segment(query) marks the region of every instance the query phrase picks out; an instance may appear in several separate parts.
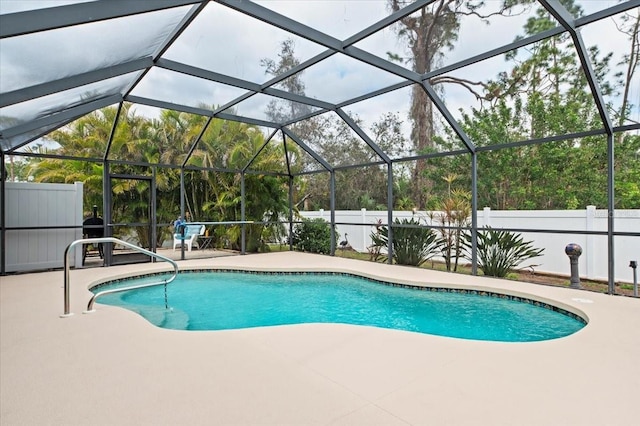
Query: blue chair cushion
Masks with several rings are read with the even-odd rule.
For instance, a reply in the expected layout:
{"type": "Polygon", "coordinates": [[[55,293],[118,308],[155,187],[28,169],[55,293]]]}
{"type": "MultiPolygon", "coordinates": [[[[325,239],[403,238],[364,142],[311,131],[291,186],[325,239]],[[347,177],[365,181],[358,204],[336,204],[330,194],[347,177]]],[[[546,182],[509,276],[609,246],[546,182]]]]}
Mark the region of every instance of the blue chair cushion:
{"type": "Polygon", "coordinates": [[[182,225],[185,227],[184,234],[184,238],[180,232],[174,234],[174,238],[177,239],[188,239],[192,237],[193,235],[197,235],[200,233],[202,225],[191,225],[185,224],[187,225],[182,225]]]}

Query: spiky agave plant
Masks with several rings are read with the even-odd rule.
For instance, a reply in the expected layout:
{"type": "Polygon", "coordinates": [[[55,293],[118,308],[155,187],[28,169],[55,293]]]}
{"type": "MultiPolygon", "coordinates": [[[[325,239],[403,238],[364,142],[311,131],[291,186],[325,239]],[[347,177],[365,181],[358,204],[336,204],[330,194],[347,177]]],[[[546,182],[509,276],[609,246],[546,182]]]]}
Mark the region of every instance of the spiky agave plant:
{"type": "MultiPolygon", "coordinates": [[[[432,257],[437,253],[438,243],[438,236],[433,230],[419,226],[421,221],[414,219],[401,219],[396,218],[394,222],[392,235],[393,247],[393,258],[395,263],[403,265],[419,266],[432,257]]],[[[388,228],[380,225],[374,243],[382,247],[386,247],[388,243],[388,228]]]]}
{"type": "MultiPolygon", "coordinates": [[[[525,242],[520,234],[502,230],[494,230],[488,227],[483,230],[478,231],[477,250],[478,266],[486,276],[504,277],[521,263],[529,259],[543,255],[544,248],[534,248],[532,240],[525,242]]],[[[465,233],[465,257],[471,260],[471,234],[465,233]]]]}

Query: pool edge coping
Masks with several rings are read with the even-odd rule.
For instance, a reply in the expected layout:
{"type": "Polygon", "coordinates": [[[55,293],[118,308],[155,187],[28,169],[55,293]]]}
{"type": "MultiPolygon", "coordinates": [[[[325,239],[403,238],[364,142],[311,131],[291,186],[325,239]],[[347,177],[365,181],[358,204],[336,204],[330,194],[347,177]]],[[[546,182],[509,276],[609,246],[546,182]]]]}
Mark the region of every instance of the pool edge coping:
{"type": "MultiPolygon", "coordinates": [[[[460,290],[473,293],[460,293],[475,295],[482,297],[495,297],[504,299],[504,295],[511,300],[521,303],[530,304],[568,316],[582,322],[586,327],[590,322],[590,318],[587,313],[576,307],[559,300],[516,290],[499,288],[483,285],[473,285],[458,283],[429,283],[398,278],[394,279],[364,272],[340,268],[316,268],[312,267],[296,268],[276,268],[233,266],[214,266],[205,267],[199,266],[186,266],[180,269],[177,273],[212,272],[237,272],[275,274],[281,273],[286,274],[342,274],[366,279],[384,285],[414,289],[425,291],[459,293],[451,290],[460,290]]],[[[90,282],[87,286],[87,290],[93,293],[92,289],[117,281],[121,281],[167,274],[170,270],[146,271],[134,274],[118,274],[111,277],[106,277],[90,282]]]]}

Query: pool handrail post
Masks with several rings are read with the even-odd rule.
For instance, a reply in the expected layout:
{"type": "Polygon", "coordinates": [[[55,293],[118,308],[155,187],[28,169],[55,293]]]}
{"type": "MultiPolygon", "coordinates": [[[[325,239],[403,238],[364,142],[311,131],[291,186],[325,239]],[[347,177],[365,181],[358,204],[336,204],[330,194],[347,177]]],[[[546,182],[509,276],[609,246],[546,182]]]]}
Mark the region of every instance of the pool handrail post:
{"type": "MultiPolygon", "coordinates": [[[[162,284],[167,284],[173,281],[176,277],[178,273],[178,264],[170,258],[153,252],[132,244],[113,237],[102,237],[100,238],[89,238],[75,240],[66,247],[64,254],[64,313],[59,316],[62,318],[70,317],[74,314],[70,310],[70,286],[69,284],[70,280],[69,253],[72,248],[79,244],[112,243],[116,243],[143,253],[153,258],[158,258],[168,262],[173,266],[174,270],[172,277],[169,279],[145,285],[148,286],[162,284]]],[[[98,296],[112,291],[106,291],[94,295],[90,300],[87,310],[83,313],[88,313],[92,312],[93,303],[98,296]]],[[[131,288],[123,288],[116,291],[123,291],[131,288]]]]}
{"type": "Polygon", "coordinates": [[[75,243],[81,240],[76,240],[69,245],[65,250],[64,255],[64,313],[59,317],[63,318],[68,317],[74,315],[70,311],[70,307],[69,284],[68,286],[69,281],[70,271],[68,263],[68,254],[70,250],[75,243]]]}

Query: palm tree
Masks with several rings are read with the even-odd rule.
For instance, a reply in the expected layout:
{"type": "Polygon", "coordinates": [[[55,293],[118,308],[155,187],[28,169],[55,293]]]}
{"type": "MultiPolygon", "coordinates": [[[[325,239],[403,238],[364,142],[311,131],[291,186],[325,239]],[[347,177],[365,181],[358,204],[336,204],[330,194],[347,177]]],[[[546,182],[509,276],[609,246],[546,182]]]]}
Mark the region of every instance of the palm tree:
{"type": "MultiPolygon", "coordinates": [[[[194,220],[241,220],[241,171],[263,146],[265,139],[259,128],[242,123],[213,119],[195,148],[187,164],[204,168],[226,169],[230,172],[185,171],[186,201],[194,220]]],[[[163,111],[158,119],[151,120],[136,115],[130,104],[124,103],[109,149],[108,159],[154,164],[159,163],[181,165],[204,125],[207,118],[174,111],[163,111]]],[[[62,155],[78,155],[96,160],[103,159],[117,110],[113,106],[94,112],[51,134],[50,138],[61,146],[54,151],[62,155]]],[[[32,173],[38,182],[71,182],[80,181],[85,183],[85,206],[100,205],[102,201],[103,164],[95,161],[45,159],[31,161],[32,173]]],[[[246,197],[246,220],[265,221],[277,222],[287,210],[287,179],[278,176],[249,173],[245,175],[246,197]]],[[[115,220],[129,223],[148,221],[149,189],[147,180],[118,179],[114,181],[111,211],[115,220]]],[[[180,200],[180,170],[161,168],[156,174],[156,183],[159,196],[158,222],[169,223],[179,208],[180,200]]],[[[282,145],[272,142],[262,149],[251,165],[253,171],[286,170],[285,150],[282,145]]],[[[248,250],[255,251],[260,248],[265,229],[274,229],[261,224],[248,227],[248,250]]],[[[112,162],[111,173],[145,175],[151,175],[150,167],[112,162]]],[[[241,226],[233,226],[224,232],[235,248],[239,246],[241,226]]],[[[149,245],[149,227],[137,227],[135,231],[140,244],[149,245]]],[[[291,164],[300,155],[292,144],[287,144],[291,164]]],[[[167,236],[160,232],[159,240],[167,236]]]]}
{"type": "MultiPolygon", "coordinates": [[[[195,163],[213,165],[231,170],[242,170],[256,154],[264,144],[264,135],[257,127],[235,122],[222,122],[215,125],[211,130],[206,132],[193,156],[195,163]]],[[[286,181],[277,176],[248,173],[245,176],[245,192],[246,196],[245,215],[246,220],[277,222],[288,209],[286,181]]],[[[241,219],[241,174],[229,172],[207,173],[207,182],[214,196],[204,204],[203,209],[217,220],[227,220],[236,221],[241,219]]],[[[283,145],[268,143],[251,164],[251,171],[282,170],[286,169],[283,145]]],[[[258,251],[263,247],[264,231],[274,232],[274,226],[265,226],[261,224],[253,224],[247,227],[247,251],[258,251]]],[[[226,238],[230,240],[233,247],[238,248],[240,243],[241,226],[232,226],[224,232],[226,238]]],[[[289,152],[296,152],[293,146],[288,146],[289,152]]]]}

